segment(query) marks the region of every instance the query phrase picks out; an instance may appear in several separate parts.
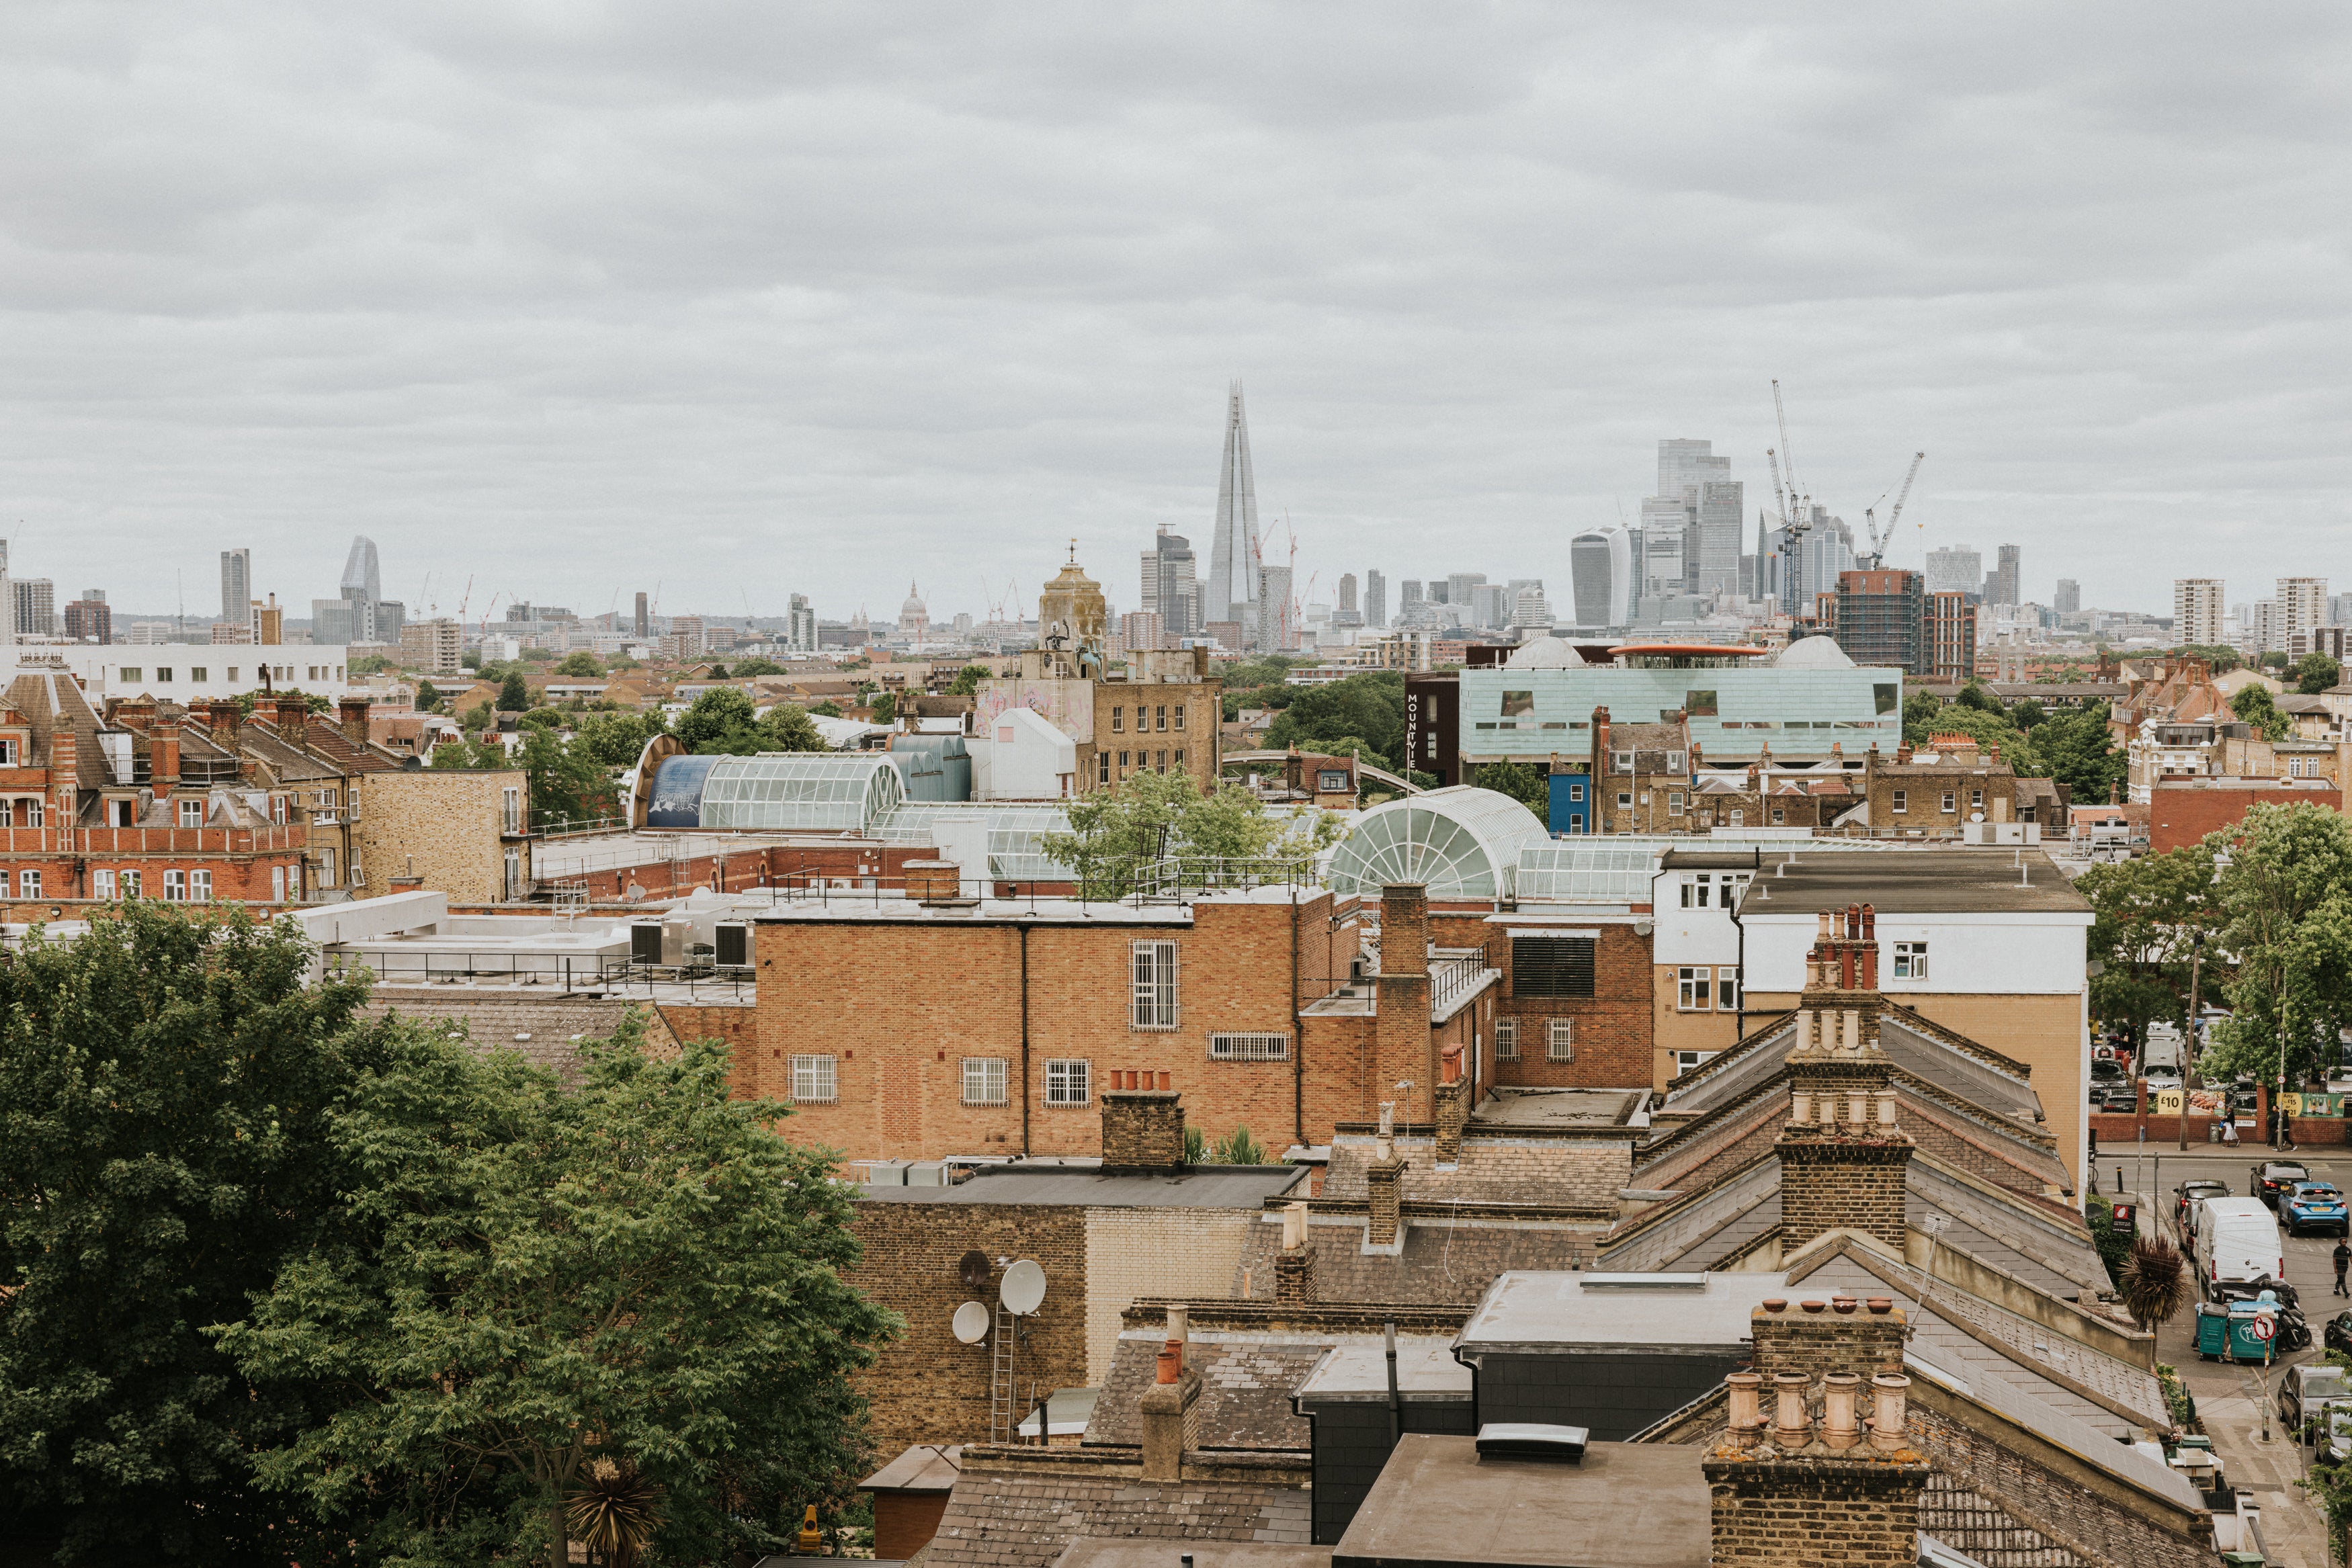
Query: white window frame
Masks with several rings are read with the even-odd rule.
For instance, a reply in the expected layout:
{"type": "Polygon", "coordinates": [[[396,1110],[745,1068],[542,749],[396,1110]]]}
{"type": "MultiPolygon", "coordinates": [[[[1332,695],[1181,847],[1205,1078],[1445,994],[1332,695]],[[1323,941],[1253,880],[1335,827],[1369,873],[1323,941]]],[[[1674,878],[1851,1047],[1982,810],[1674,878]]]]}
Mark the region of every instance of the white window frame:
{"type": "Polygon", "coordinates": [[[1681,816],[1685,814],[1685,793],[1678,790],[1669,790],[1667,794],[1667,813],[1671,816],[1681,816]]]}
{"type": "Polygon", "coordinates": [[[196,868],[189,873],[190,902],[207,903],[213,900],[213,872],[207,868],[196,868]]]}
{"type": "Polygon", "coordinates": [[[1612,752],[1612,773],[1630,774],[1634,771],[1635,762],[1635,752],[1628,751],[1612,752]]]}
{"type": "Polygon", "coordinates": [[[1907,814],[1907,791],[1903,789],[1895,789],[1891,791],[1890,811],[1894,814],[1907,814]]]}
{"type": "Polygon", "coordinates": [[[92,873],[92,897],[98,900],[112,900],[116,895],[116,873],[110,869],[95,869],[92,873]]]}
{"type": "Polygon", "coordinates": [[[1677,968],[1676,1010],[1685,1012],[1711,1010],[1712,979],[1711,967],[1706,966],[1684,966],[1677,968]]]}
{"type": "Polygon", "coordinates": [[[1574,1061],[1573,1019],[1567,1018],[1552,1018],[1546,1020],[1546,1061],[1551,1062],[1567,1062],[1574,1061]]]}
{"type": "Polygon", "coordinates": [[[1713,1051],[1679,1050],[1675,1052],[1676,1078],[1692,1071],[1719,1053],[1713,1051]]]}
{"type": "Polygon", "coordinates": [[[1928,943],[1924,940],[1897,940],[1893,945],[1893,962],[1890,975],[1893,979],[1924,980],[1928,977],[1928,943]]]}
{"type": "Polygon", "coordinates": [[[1048,1059],[1044,1062],[1043,1102],[1047,1108],[1084,1108],[1091,1103],[1091,1066],[1089,1059],[1048,1059]]]}
{"type": "Polygon", "coordinates": [[[18,742],[13,738],[0,738],[0,767],[13,767],[17,765],[18,742]]]}
{"type": "Polygon", "coordinates": [[[15,816],[14,800],[10,798],[0,797],[0,828],[8,828],[15,826],[15,816]]]}
{"type": "Polygon", "coordinates": [[[1276,1032],[1213,1032],[1209,1035],[1208,1054],[1211,1061],[1243,1062],[1286,1061],[1290,1059],[1290,1040],[1287,1033],[1276,1032]]]}
{"type": "Polygon", "coordinates": [[[795,1103],[835,1103],[838,1102],[838,1058],[828,1054],[794,1054],[788,1059],[790,1097],[795,1103]]]}
{"type": "Polygon", "coordinates": [[[1130,1021],[1134,1029],[1161,1033],[1178,1029],[1181,1018],[1179,945],[1172,940],[1148,939],[1133,941],[1130,950],[1131,1002],[1130,1021]]]}
{"type": "Polygon", "coordinates": [[[1957,808],[1957,792],[1950,790],[1942,791],[1940,807],[1942,814],[1955,814],[1957,808]]]}
{"type": "Polygon", "coordinates": [[[1621,791],[1617,793],[1616,805],[1621,810],[1631,810],[1633,803],[1633,798],[1631,791],[1621,791]]]}
{"type": "Polygon", "coordinates": [[[178,828],[201,829],[204,824],[205,801],[202,799],[184,798],[176,801],[175,811],[178,828]]]}
{"type": "Polygon", "coordinates": [[[166,902],[184,902],[187,901],[186,875],[184,870],[173,868],[164,871],[164,897],[166,902]]]}
{"type": "Polygon", "coordinates": [[[1716,971],[1716,986],[1715,996],[1716,1010],[1738,1012],[1742,1007],[1740,971],[1737,966],[1717,966],[1716,971]]]}
{"type": "Polygon", "coordinates": [[[1679,774],[1683,771],[1684,755],[1678,752],[1669,752],[1665,758],[1665,771],[1670,774],[1679,774]]]}
{"type": "Polygon", "coordinates": [[[120,873],[121,896],[125,899],[142,897],[143,878],[141,870],[126,868],[120,873]]]}
{"type": "Polygon", "coordinates": [[[37,869],[25,869],[19,873],[20,897],[28,900],[37,900],[42,896],[42,873],[37,869]]]}
{"type": "Polygon", "coordinates": [[[961,1058],[961,1102],[967,1105],[1003,1105],[1009,1103],[1009,1063],[1006,1058],[961,1058]]]}
{"type": "Polygon", "coordinates": [[[21,815],[23,819],[22,826],[37,830],[45,825],[45,804],[40,797],[28,797],[24,800],[21,815]]]}
{"type": "Polygon", "coordinates": [[[1504,1015],[1495,1019],[1495,1038],[1497,1061],[1516,1061],[1519,1060],[1518,1032],[1518,1020],[1516,1016],[1504,1015]]]}

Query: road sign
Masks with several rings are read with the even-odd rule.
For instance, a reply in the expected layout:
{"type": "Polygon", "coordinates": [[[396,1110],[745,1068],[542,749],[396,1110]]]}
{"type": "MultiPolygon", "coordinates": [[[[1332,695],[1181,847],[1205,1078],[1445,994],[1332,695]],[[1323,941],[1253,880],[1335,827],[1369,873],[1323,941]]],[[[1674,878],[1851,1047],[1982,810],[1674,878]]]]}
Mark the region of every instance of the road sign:
{"type": "Polygon", "coordinates": [[[2247,1333],[2257,1341],[2267,1342],[2273,1338],[2276,1331],[2275,1320],[2266,1315],[2257,1315],[2247,1326],[2247,1333]]]}

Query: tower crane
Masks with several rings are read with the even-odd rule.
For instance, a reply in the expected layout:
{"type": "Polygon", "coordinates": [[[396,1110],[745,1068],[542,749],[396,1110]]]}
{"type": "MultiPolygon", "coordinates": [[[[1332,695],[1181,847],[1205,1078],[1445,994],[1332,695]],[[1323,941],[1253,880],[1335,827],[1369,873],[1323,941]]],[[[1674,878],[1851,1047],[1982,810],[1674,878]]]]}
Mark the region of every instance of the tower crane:
{"type": "MultiPolygon", "coordinates": [[[[1783,399],[1780,381],[1775,377],[1771,382],[1780,443],[1779,450],[1787,470],[1789,505],[1792,507],[1802,505],[1806,498],[1800,496],[1800,483],[1787,429],[1783,399]]],[[[1793,521],[1793,517],[1784,511],[1784,521],[1793,521]]]]}
{"type": "Polygon", "coordinates": [[[1914,455],[1885,530],[1881,531],[1874,520],[1874,507],[1865,509],[1865,526],[1871,547],[1868,560],[1869,568],[1875,570],[1882,564],[1885,552],[1893,540],[1897,522],[1925,455],[1923,450],[1914,455]]]}

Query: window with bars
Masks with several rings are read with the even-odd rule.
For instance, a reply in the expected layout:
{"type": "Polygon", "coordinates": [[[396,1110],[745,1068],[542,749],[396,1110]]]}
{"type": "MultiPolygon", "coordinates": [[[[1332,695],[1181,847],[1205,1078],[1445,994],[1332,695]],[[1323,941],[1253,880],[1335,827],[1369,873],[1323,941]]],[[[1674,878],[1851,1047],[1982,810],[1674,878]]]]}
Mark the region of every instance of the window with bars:
{"type": "Polygon", "coordinates": [[[1567,1019],[1551,1019],[1547,1021],[1547,1041],[1546,1057],[1549,1061],[1559,1062],[1573,1061],[1573,1020],[1567,1019]]]}
{"type": "Polygon", "coordinates": [[[1289,1060],[1289,1037],[1283,1033],[1213,1033],[1209,1038],[1209,1058],[1213,1061],[1277,1061],[1289,1060]]]}
{"type": "Polygon", "coordinates": [[[838,1101],[836,1058],[831,1055],[793,1055],[791,1059],[791,1096],[796,1103],[828,1103],[838,1101]]]}
{"type": "Polygon", "coordinates": [[[1495,1034],[1497,1060],[1502,1061],[1517,1061],[1519,1057],[1518,1036],[1518,1019],[1507,1016],[1496,1019],[1495,1034]]]}
{"type": "Polygon", "coordinates": [[[1587,998],[1593,997],[1596,940],[1589,936],[1513,937],[1512,942],[1513,995],[1517,997],[1587,998]]]}
{"type": "Polygon", "coordinates": [[[1177,945],[1174,941],[1136,941],[1132,946],[1133,983],[1132,1027],[1144,1030],[1173,1030],[1178,1026],[1177,945]]]}
{"type": "Polygon", "coordinates": [[[1090,1061],[1083,1059],[1048,1059],[1045,1064],[1045,1103],[1050,1107],[1083,1107],[1090,1103],[1090,1061]]]}
{"type": "Polygon", "coordinates": [[[973,1105],[1003,1105],[1008,1102],[1007,1060],[999,1058],[966,1058],[961,1061],[961,1103],[973,1105]]]}

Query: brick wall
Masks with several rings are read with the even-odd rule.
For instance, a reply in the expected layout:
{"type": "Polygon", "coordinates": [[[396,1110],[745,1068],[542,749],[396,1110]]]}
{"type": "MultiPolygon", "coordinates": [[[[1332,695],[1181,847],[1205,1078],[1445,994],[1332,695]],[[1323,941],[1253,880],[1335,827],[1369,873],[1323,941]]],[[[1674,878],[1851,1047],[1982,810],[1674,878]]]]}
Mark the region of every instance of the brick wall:
{"type": "Polygon", "coordinates": [[[1899,1372],[1909,1331],[1906,1312],[1898,1306],[1880,1315],[1859,1304],[1848,1314],[1827,1308],[1818,1312],[1804,1311],[1804,1300],[1829,1301],[1825,1296],[1804,1297],[1798,1285],[1783,1309],[1777,1313],[1760,1306],[1751,1313],[1753,1369],[1766,1377],[1767,1421],[1770,1419],[1770,1377],[1783,1372],[1803,1373],[1817,1383],[1828,1372],[1853,1373],[1866,1379],[1876,1372],[1899,1372]]]}
{"type": "Polygon", "coordinates": [[[1254,1228],[1265,1225],[1259,1210],[1156,1207],[1088,1209],[1086,1220],[1086,1347],[1088,1385],[1099,1387],[1109,1375],[1119,1335],[1122,1312],[1139,1297],[1197,1301],[1224,1300],[1234,1293],[1244,1248],[1254,1228]]]}
{"type": "Polygon", "coordinates": [[[1218,741],[1222,718],[1222,682],[1184,683],[1094,682],[1093,740],[1076,747],[1081,791],[1115,784],[1129,774],[1144,770],[1177,772],[1176,753],[1182,752],[1181,770],[1206,783],[1215,777],[1218,741]]]}
{"type": "Polygon", "coordinates": [[[754,1038],[756,1013],[749,1004],[663,1004],[655,1009],[670,1034],[680,1041],[719,1040],[729,1045],[733,1061],[730,1070],[730,1091],[735,1098],[751,1098],[757,1093],[753,1069],[756,1048],[754,1038]]]}
{"type": "MultiPolygon", "coordinates": [[[[422,890],[445,893],[454,904],[484,904],[501,899],[504,890],[503,790],[521,789],[520,809],[527,821],[530,806],[527,776],[520,770],[425,769],[381,772],[366,776],[364,811],[355,831],[371,894],[392,891],[392,878],[419,877],[422,890]]],[[[514,844],[523,852],[522,877],[532,877],[528,841],[514,844]]]]}
{"type": "Polygon", "coordinates": [[[1494,963],[1504,971],[1496,1003],[1498,1017],[1517,1019],[1518,1060],[1496,1062],[1496,1082],[1504,1085],[1641,1087],[1654,1083],[1655,1021],[1651,941],[1626,924],[1598,925],[1593,997],[1565,998],[1515,995],[1509,939],[1497,942],[1494,963]],[[1555,1017],[1571,1020],[1573,1060],[1562,1062],[1547,1060],[1548,1024],[1555,1017]]]}
{"type": "Polygon", "coordinates": [[[1105,1170],[1178,1170],[1185,1166],[1184,1114],[1178,1093],[1153,1090],[1121,1090],[1103,1092],[1101,1155],[1105,1170]]]}
{"type": "Polygon", "coordinates": [[[1864,1231],[1900,1249],[1906,1245],[1905,1199],[1907,1165],[1914,1149],[1907,1138],[1855,1138],[1840,1132],[1811,1129],[1802,1133],[1784,1133],[1776,1143],[1781,1166],[1782,1241],[1784,1251],[1800,1247],[1832,1228],[1864,1231]]]}
{"type": "MultiPolygon", "coordinates": [[[[2135,1568],[2208,1568],[2215,1562],[2210,1521],[2175,1509],[2168,1521],[2145,1496],[2102,1479],[2112,1496],[2095,1491],[2081,1476],[2060,1473],[1991,1431],[1979,1431],[1955,1415],[1998,1419],[1955,1403],[1949,1415],[1937,1391],[1915,1382],[1906,1426],[1911,1443],[1931,1460],[1937,1474],[1921,1500],[1920,1524],[1940,1541],[1988,1562],[2087,1562],[2133,1564],[2135,1568]],[[1986,1504],[2003,1511],[2004,1518],[1985,1519],[1986,1504]]],[[[2072,1456],[2057,1455],[2058,1461],[2074,1467],[2072,1456]]]]}
{"type": "Polygon", "coordinates": [[[1001,1259],[1033,1259],[1044,1268],[1049,1286],[1041,1311],[1026,1322],[1021,1342],[1019,1376],[1024,1394],[1033,1380],[1040,1391],[1089,1385],[1086,1211],[1076,1207],[878,1201],[868,1199],[856,1204],[853,1227],[864,1251],[846,1281],[877,1304],[901,1314],[905,1327],[857,1381],[871,1402],[875,1444],[886,1456],[915,1441],[943,1444],[985,1440],[989,1435],[990,1341],[968,1346],[956,1340],[950,1324],[956,1307],[974,1299],[994,1308],[1001,1259]],[[958,1276],[959,1260],[971,1249],[984,1252],[992,1266],[989,1286],[970,1291],[958,1276]]]}
{"type": "Polygon", "coordinates": [[[1711,1495],[1712,1561],[1771,1567],[1820,1568],[1824,1564],[1909,1564],[1916,1561],[1919,1498],[1930,1472],[1927,1465],[1865,1458],[1801,1458],[1767,1460],[1726,1457],[1720,1451],[1703,1465],[1711,1495]]]}
{"type": "Polygon", "coordinates": [[[2342,790],[2331,788],[2210,788],[2159,783],[2154,787],[2148,807],[2149,850],[2153,854],[2200,842],[2207,833],[2239,822],[2255,803],[2317,804],[2340,812],[2343,809],[2342,790]]]}
{"type": "MultiPolygon", "coordinates": [[[[776,1098],[789,1098],[793,1054],[835,1057],[837,1100],[800,1105],[791,1135],[838,1147],[852,1158],[934,1157],[951,1153],[1014,1153],[1099,1155],[1099,1096],[1120,1072],[1150,1071],[1187,1096],[1188,1119],[1213,1142],[1242,1125],[1277,1149],[1292,1138],[1297,1091],[1293,1061],[1211,1061],[1213,1032],[1287,1034],[1294,1053],[1302,1048],[1291,1005],[1293,931],[1290,904],[1200,902],[1192,924],[1034,925],[1026,936],[1028,1071],[1023,1082],[1024,933],[1010,923],[790,919],[761,922],[754,931],[759,991],[748,1081],[776,1098]],[[1133,942],[1171,940],[1178,946],[1179,1023],[1172,1031],[1132,1027],[1133,942]],[[1089,1062],[1093,1091],[1083,1106],[1045,1103],[1046,1062],[1059,1058],[1089,1062]],[[1002,1061],[1008,1092],[1002,1105],[964,1103],[964,1059],[1002,1061]]],[[[1332,950],[1353,937],[1330,932],[1331,898],[1322,893],[1297,906],[1299,988],[1311,996],[1328,988],[1332,950]]]]}

